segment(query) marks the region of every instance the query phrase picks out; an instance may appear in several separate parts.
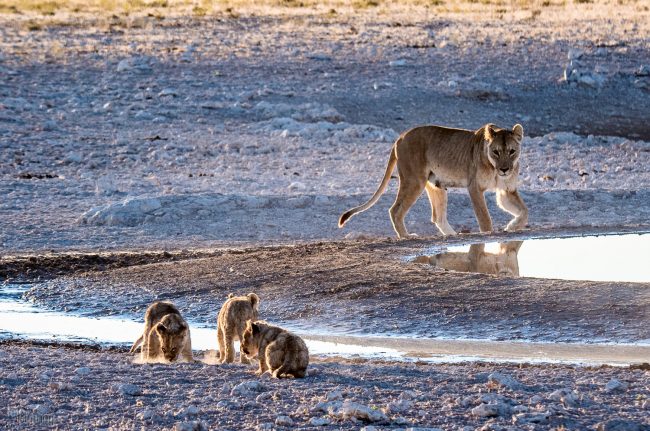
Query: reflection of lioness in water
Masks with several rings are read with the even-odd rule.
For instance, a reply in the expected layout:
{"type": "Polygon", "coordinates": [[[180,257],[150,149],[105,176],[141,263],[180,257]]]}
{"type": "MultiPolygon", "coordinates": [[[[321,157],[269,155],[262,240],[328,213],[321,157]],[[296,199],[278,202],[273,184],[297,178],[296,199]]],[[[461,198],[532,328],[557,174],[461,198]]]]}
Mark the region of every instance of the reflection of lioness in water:
{"type": "Polygon", "coordinates": [[[142,361],[156,361],[162,359],[171,362],[181,358],[185,361],[192,361],[192,353],[189,326],[180,314],[176,306],[169,302],[159,301],[152,304],[145,313],[145,327],[142,335],[137,339],[129,351],[133,353],[142,344],[141,357],[142,361]]]}
{"type": "Polygon", "coordinates": [[[452,235],[456,233],[447,220],[447,187],[467,187],[481,232],[492,231],[492,222],[484,198],[484,191],[495,190],[498,206],[514,216],[505,230],[521,229],[527,224],[528,211],[517,191],[520,146],[523,138],[523,127],[517,123],[511,131],[488,124],[476,131],[447,128],[439,126],[423,126],[412,129],[402,134],[393,146],[383,180],[378,189],[368,202],[344,213],[338,221],[341,228],[353,215],[366,210],[376,203],[387,187],[393,170],[397,166],[399,177],[399,190],[395,201],[390,210],[390,219],[399,238],[409,238],[404,222],[405,216],[422,192],[426,190],[432,208],[432,220],[443,235],[452,235]]]}
{"type": "Polygon", "coordinates": [[[490,274],[505,276],[519,276],[518,252],[524,241],[512,241],[499,244],[499,250],[495,253],[491,253],[485,252],[485,244],[474,244],[470,245],[469,252],[446,252],[431,256],[420,256],[415,259],[415,262],[422,263],[428,263],[439,268],[456,271],[490,274]]]}

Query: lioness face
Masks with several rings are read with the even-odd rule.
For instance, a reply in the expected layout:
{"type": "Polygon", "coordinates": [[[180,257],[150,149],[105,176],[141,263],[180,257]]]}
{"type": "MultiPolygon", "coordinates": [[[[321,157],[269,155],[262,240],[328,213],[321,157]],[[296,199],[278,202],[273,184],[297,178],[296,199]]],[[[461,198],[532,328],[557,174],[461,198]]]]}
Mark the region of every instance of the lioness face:
{"type": "Polygon", "coordinates": [[[183,322],[177,322],[167,321],[165,317],[156,327],[163,355],[166,360],[170,362],[176,361],[185,344],[185,338],[187,335],[188,326],[183,322]]]}
{"type": "Polygon", "coordinates": [[[504,177],[512,174],[514,166],[519,157],[521,141],[523,133],[523,130],[520,125],[516,125],[512,131],[506,130],[499,130],[495,131],[492,129],[486,132],[487,155],[490,162],[496,170],[498,175],[504,177]]]}
{"type": "Polygon", "coordinates": [[[246,328],[242,336],[241,345],[241,349],[244,354],[249,358],[253,358],[257,357],[259,348],[259,343],[260,333],[259,329],[252,321],[248,319],[246,328]]]}

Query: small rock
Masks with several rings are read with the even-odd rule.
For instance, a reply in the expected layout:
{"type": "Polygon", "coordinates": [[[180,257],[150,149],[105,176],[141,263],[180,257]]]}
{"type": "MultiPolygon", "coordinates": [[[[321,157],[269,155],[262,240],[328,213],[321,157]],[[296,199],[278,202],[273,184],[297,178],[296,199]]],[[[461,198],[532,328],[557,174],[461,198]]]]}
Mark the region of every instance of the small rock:
{"type": "Polygon", "coordinates": [[[200,411],[199,410],[196,406],[192,405],[191,405],[189,406],[188,406],[184,413],[184,415],[189,417],[196,416],[198,415],[200,411]]]}
{"type": "Polygon", "coordinates": [[[269,431],[274,430],[274,424],[270,423],[266,422],[268,423],[262,423],[257,425],[256,430],[259,431],[269,431]]]}
{"type": "Polygon", "coordinates": [[[233,387],[231,391],[231,395],[239,395],[248,396],[265,391],[265,387],[261,383],[257,381],[247,381],[239,384],[233,387]]]}
{"type": "Polygon", "coordinates": [[[360,431],[378,431],[378,430],[375,426],[369,425],[361,428],[360,431]]]}
{"type": "Polygon", "coordinates": [[[568,388],[563,388],[565,389],[560,389],[553,392],[549,395],[549,399],[557,402],[561,402],[566,407],[575,407],[579,404],[578,395],[568,388]]]}
{"type": "Polygon", "coordinates": [[[305,184],[301,182],[293,182],[288,186],[289,190],[300,191],[300,190],[304,190],[307,188],[305,184]]]}
{"type": "Polygon", "coordinates": [[[645,65],[641,65],[635,72],[634,74],[637,76],[645,77],[650,76],[650,67],[649,67],[645,65]]]}
{"type": "Polygon", "coordinates": [[[394,60],[389,62],[389,66],[394,67],[402,67],[407,66],[407,61],[403,59],[397,59],[399,60],[394,60]]]}
{"type": "Polygon", "coordinates": [[[575,49],[571,48],[573,49],[569,49],[567,56],[568,60],[575,60],[579,59],[584,55],[584,51],[579,49],[575,49]]]}
{"type": "Polygon", "coordinates": [[[629,387],[629,383],[620,381],[616,379],[612,379],[606,384],[605,389],[606,392],[615,392],[619,391],[621,392],[626,391],[629,387]]]}
{"type": "Polygon", "coordinates": [[[131,65],[129,61],[130,60],[124,59],[119,62],[117,66],[117,71],[119,72],[123,72],[131,69],[131,65]]]}
{"type": "Polygon", "coordinates": [[[627,420],[619,419],[614,419],[598,424],[596,430],[599,431],[642,431],[645,427],[639,423],[627,420]]]}
{"type": "Polygon", "coordinates": [[[514,424],[518,425],[527,424],[548,424],[550,417],[549,411],[544,413],[524,413],[516,414],[513,419],[514,424]]]}
{"type": "Polygon", "coordinates": [[[402,400],[395,402],[390,402],[383,411],[388,414],[392,414],[401,413],[408,410],[412,407],[412,402],[409,400],[402,400]]]}
{"type": "Polygon", "coordinates": [[[523,385],[515,379],[509,375],[498,372],[492,372],[488,377],[488,382],[502,386],[507,388],[511,390],[516,390],[521,389],[523,385]]]}
{"type": "Polygon", "coordinates": [[[293,426],[294,422],[293,421],[290,417],[285,415],[281,415],[276,418],[275,423],[276,425],[281,426],[288,427],[293,426]]]}
{"type": "Polygon", "coordinates": [[[137,386],[133,384],[122,384],[118,386],[118,390],[122,395],[135,396],[141,395],[142,393],[141,389],[137,386]]]}
{"type": "Polygon", "coordinates": [[[485,404],[483,403],[476,407],[471,410],[472,415],[479,417],[496,417],[500,414],[497,407],[496,404],[485,404]]]}
{"type": "Polygon", "coordinates": [[[84,376],[90,374],[91,371],[90,368],[86,367],[80,367],[75,370],[75,374],[76,374],[80,376],[84,376]]]}
{"type": "Polygon", "coordinates": [[[311,426],[326,426],[330,424],[330,421],[326,418],[324,418],[312,417],[309,422],[311,426]]]}
{"type": "Polygon", "coordinates": [[[264,392],[262,393],[256,397],[256,402],[261,403],[263,403],[268,400],[272,398],[272,393],[270,392],[264,392]]]}
{"type": "MultiPolygon", "coordinates": [[[[83,159],[82,155],[80,153],[76,152],[71,152],[66,156],[65,161],[68,163],[80,163],[83,159]]],[[[78,370],[82,368],[80,368],[76,370],[79,375],[78,370]]],[[[90,371],[88,368],[88,372],[90,371]]],[[[86,367],[81,367],[84,368],[86,367]]]]}
{"type": "Polygon", "coordinates": [[[177,95],[176,91],[172,88],[168,88],[165,88],[159,92],[158,96],[162,97],[167,96],[169,96],[176,97],[177,95]]]}
{"type": "Polygon", "coordinates": [[[404,431],[441,431],[443,430],[439,428],[425,427],[409,427],[404,431]]]}
{"type": "Polygon", "coordinates": [[[339,400],[343,398],[343,394],[342,391],[338,390],[334,390],[327,393],[325,397],[325,401],[332,401],[339,400]]]}
{"type": "Polygon", "coordinates": [[[200,431],[207,430],[207,428],[202,422],[198,421],[189,421],[185,422],[181,422],[176,424],[174,428],[175,431],[200,431]]]}
{"type": "Polygon", "coordinates": [[[401,416],[400,416],[396,418],[395,418],[393,422],[398,425],[405,425],[409,423],[408,421],[405,417],[401,416]]]}

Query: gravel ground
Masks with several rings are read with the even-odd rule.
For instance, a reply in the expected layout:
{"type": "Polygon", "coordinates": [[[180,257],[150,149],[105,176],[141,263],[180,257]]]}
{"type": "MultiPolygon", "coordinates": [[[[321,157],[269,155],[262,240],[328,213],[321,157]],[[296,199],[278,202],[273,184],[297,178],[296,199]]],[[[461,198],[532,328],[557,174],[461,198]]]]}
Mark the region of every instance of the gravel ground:
{"type": "Polygon", "coordinates": [[[650,375],[647,369],[592,368],[554,365],[528,366],[487,364],[445,365],[410,364],[338,359],[325,361],[313,357],[305,379],[274,380],[254,377],[253,368],[241,365],[218,366],[201,363],[170,365],[160,364],[134,365],[130,356],[124,351],[91,350],[80,348],[2,343],[0,348],[0,395],[4,402],[0,414],[0,422],[5,428],[54,429],[131,429],[135,428],[188,430],[207,429],[249,429],[253,430],[290,429],[404,429],[422,427],[459,430],[517,430],[568,429],[639,430],[650,429],[647,419],[650,406],[650,375]]]}
{"type": "MultiPolygon", "coordinates": [[[[394,186],[378,207],[364,215],[369,228],[356,221],[342,231],[335,228],[340,213],[366,199],[376,188],[395,134],[417,124],[432,123],[476,129],[489,121],[508,127],[521,122],[527,134],[522,153],[522,190],[531,210],[531,225],[541,227],[647,224],[650,152],[648,51],[649,12],[634,2],[625,5],[595,4],[508,13],[492,9],[487,13],[423,12],[414,7],[386,12],[370,10],[332,14],[291,9],[265,15],[243,12],[237,17],[226,14],[208,18],[128,16],[115,17],[0,15],[0,106],[0,213],[2,217],[1,247],[7,251],[125,248],[147,245],[166,248],[209,246],[245,242],[335,239],[350,234],[393,236],[385,211],[394,195],[394,186]]],[[[477,230],[465,194],[452,193],[449,221],[459,230],[477,230]]],[[[425,202],[412,214],[419,227],[426,218],[425,202]]]]}
{"type": "MultiPolygon", "coordinates": [[[[432,123],[475,129],[488,122],[508,127],[522,122],[526,133],[522,155],[521,190],[531,212],[528,234],[647,229],[650,218],[650,129],[647,121],[650,110],[650,11],[642,2],[598,2],[510,9],[476,3],[466,12],[400,6],[387,10],[240,9],[205,17],[160,12],[107,15],[59,14],[49,16],[3,13],[0,22],[0,276],[36,282],[28,296],[42,306],[85,313],[138,315],[157,295],[175,300],[198,320],[210,322],[227,292],[260,291],[265,316],[296,325],[334,327],[343,332],[359,332],[359,315],[365,316],[372,332],[487,337],[501,339],[647,341],[648,283],[570,282],[446,273],[396,259],[442,240],[395,243],[386,211],[395,193],[394,183],[379,204],[338,231],[337,215],[367,198],[377,185],[396,134],[417,124],[432,123]],[[103,250],[169,249],[174,252],[101,254],[103,250]],[[228,250],[176,251],[218,246],[228,250]],[[88,254],[57,254],[69,250],[86,250],[88,254]]],[[[257,379],[245,366],[185,365],[135,365],[124,351],[13,342],[0,343],[0,428],[59,429],[132,429],[136,427],[190,429],[386,428],[437,427],[444,429],[648,429],[649,370],[547,365],[435,365],[313,358],[308,379],[284,381],[257,379]]],[[[466,193],[451,193],[448,219],[459,232],[477,231],[466,193]]],[[[423,199],[408,216],[409,229],[427,238],[436,235],[423,199]]],[[[490,204],[498,227],[508,219],[490,204]]]]}

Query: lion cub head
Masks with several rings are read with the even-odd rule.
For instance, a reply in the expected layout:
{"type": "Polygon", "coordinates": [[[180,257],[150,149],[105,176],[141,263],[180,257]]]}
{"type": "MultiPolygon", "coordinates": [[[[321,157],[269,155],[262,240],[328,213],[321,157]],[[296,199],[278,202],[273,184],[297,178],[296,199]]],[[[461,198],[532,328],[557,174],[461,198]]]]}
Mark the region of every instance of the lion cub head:
{"type": "Polygon", "coordinates": [[[510,132],[510,130],[497,128],[492,124],[487,124],[484,128],[484,139],[486,146],[487,156],[490,163],[495,169],[498,175],[504,177],[511,175],[513,173],[515,165],[518,160],[520,153],[521,142],[523,138],[523,128],[520,124],[516,124],[510,132]]]}
{"type": "Polygon", "coordinates": [[[176,360],[184,347],[188,333],[189,328],[186,322],[177,314],[168,314],[162,318],[160,322],[156,324],[153,330],[155,330],[160,342],[161,349],[165,359],[171,362],[176,360]]]}
{"type": "Polygon", "coordinates": [[[246,328],[244,332],[242,337],[241,344],[242,350],[247,357],[252,358],[257,357],[259,350],[260,339],[261,332],[260,328],[256,323],[249,319],[246,323],[246,328]]]}

